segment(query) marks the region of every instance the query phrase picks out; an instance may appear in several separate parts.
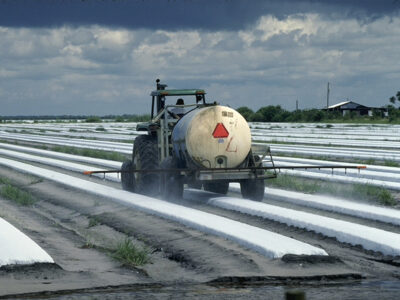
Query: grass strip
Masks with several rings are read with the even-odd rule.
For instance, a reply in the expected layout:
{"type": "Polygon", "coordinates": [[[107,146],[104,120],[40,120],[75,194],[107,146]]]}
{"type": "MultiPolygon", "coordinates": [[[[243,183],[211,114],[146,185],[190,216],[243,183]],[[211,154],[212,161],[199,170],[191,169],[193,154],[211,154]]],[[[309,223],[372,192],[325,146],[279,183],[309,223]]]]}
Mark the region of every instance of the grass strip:
{"type": "Polygon", "coordinates": [[[135,267],[133,266],[138,266],[146,264],[150,261],[150,251],[146,248],[142,248],[135,246],[129,238],[125,238],[124,240],[118,243],[115,249],[111,254],[111,256],[125,265],[135,267]]]}
{"type": "Polygon", "coordinates": [[[390,160],[385,160],[384,162],[384,166],[393,167],[400,167],[400,164],[398,162],[390,160]]]}
{"type": "Polygon", "coordinates": [[[317,193],[320,189],[320,183],[317,181],[312,181],[301,179],[291,176],[283,174],[278,174],[277,178],[272,179],[268,181],[268,185],[274,187],[286,189],[295,191],[299,192],[312,194],[317,193]]]}
{"type": "Polygon", "coordinates": [[[108,131],[102,126],[98,126],[100,127],[95,128],[96,131],[108,131]]]}
{"type": "Polygon", "coordinates": [[[78,148],[67,146],[56,146],[51,148],[49,148],[53,151],[71,154],[83,156],[88,157],[104,159],[116,161],[120,161],[122,162],[126,160],[126,156],[120,153],[116,152],[111,152],[100,150],[84,148],[78,148]]]}
{"type": "Polygon", "coordinates": [[[341,158],[339,159],[334,157],[326,156],[313,155],[290,153],[292,154],[284,153],[279,153],[279,151],[277,151],[273,156],[277,156],[293,158],[318,160],[338,162],[342,163],[346,162],[359,164],[374,165],[381,166],[396,167],[400,167],[400,163],[397,162],[392,160],[376,160],[371,158],[369,159],[346,158],[341,158]]]}
{"type": "Polygon", "coordinates": [[[0,177],[0,185],[6,184],[10,184],[10,183],[9,179],[2,177],[0,177]]]}
{"type": "MultiPolygon", "coordinates": [[[[53,146],[55,147],[44,145],[29,145],[29,147],[39,149],[52,151],[64,153],[96,158],[111,160],[123,162],[127,160],[127,156],[123,154],[116,152],[112,152],[101,150],[92,149],[86,148],[77,148],[69,146],[53,146]]],[[[23,143],[3,141],[0,141],[2,143],[16,145],[27,146],[23,143]]]]}
{"type": "Polygon", "coordinates": [[[386,189],[369,185],[367,185],[357,184],[352,186],[354,186],[354,194],[357,195],[363,196],[369,199],[377,199],[380,204],[387,206],[395,206],[397,203],[392,194],[386,189]]]}
{"type": "Polygon", "coordinates": [[[96,217],[91,217],[89,220],[87,229],[88,228],[90,228],[101,224],[100,220],[95,216],[96,217]]]}
{"type": "Polygon", "coordinates": [[[345,198],[346,199],[354,199],[364,201],[372,202],[387,206],[394,206],[398,203],[390,191],[384,188],[366,184],[342,184],[326,182],[323,181],[300,178],[284,174],[279,174],[277,178],[269,180],[267,184],[270,186],[304,193],[315,194],[322,194],[345,198]]]}
{"type": "Polygon", "coordinates": [[[7,199],[11,200],[15,202],[19,205],[27,206],[32,205],[34,204],[36,200],[35,199],[32,195],[27,192],[22,190],[19,188],[8,183],[3,186],[2,186],[0,191],[0,195],[7,199]]]}

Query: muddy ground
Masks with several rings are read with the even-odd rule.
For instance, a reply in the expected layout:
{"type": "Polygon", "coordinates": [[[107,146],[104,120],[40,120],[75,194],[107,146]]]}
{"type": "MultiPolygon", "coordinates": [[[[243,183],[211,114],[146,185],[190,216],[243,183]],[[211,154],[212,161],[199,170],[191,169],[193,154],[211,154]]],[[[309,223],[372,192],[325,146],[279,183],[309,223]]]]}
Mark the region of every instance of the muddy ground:
{"type": "MultiPolygon", "coordinates": [[[[207,299],[214,298],[260,298],[283,299],[285,291],[293,288],[305,290],[309,299],[340,295],[344,298],[362,299],[380,289],[379,296],[388,299],[399,292],[400,264],[398,258],[390,258],[356,247],[339,243],[334,239],[274,222],[206,206],[204,193],[186,192],[182,204],[221,215],[292,237],[325,249],[333,257],[327,260],[316,257],[288,257],[272,260],[225,239],[205,234],[173,222],[114,203],[108,199],[95,196],[28,175],[19,173],[4,167],[0,167],[0,176],[9,178],[12,182],[34,195],[38,199],[33,206],[19,206],[9,200],[0,198],[0,216],[28,235],[53,257],[55,264],[42,264],[25,267],[11,266],[0,268],[0,298],[36,298],[87,299],[195,297],[207,299]],[[151,262],[141,267],[131,267],[121,264],[109,254],[116,244],[128,237],[136,244],[151,249],[151,262]]],[[[118,187],[118,185],[91,178],[91,180],[118,187]]],[[[390,225],[376,224],[384,229],[390,225]]]]}

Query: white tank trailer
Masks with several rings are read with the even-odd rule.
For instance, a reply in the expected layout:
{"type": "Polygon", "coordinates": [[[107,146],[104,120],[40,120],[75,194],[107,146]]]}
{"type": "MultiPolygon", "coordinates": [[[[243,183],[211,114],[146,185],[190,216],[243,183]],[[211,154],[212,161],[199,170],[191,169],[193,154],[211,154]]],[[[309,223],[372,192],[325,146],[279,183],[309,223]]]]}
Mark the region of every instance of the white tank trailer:
{"type": "Polygon", "coordinates": [[[264,157],[270,157],[272,163],[269,147],[252,145],[250,128],[243,116],[234,109],[214,103],[207,103],[205,99],[205,91],[200,89],[166,90],[167,85],[161,84],[157,79],[157,89],[151,93],[152,99],[151,122],[137,125],[137,131],[147,131],[147,135],[139,135],[134,142],[132,159],[123,163],[121,170],[121,178],[123,189],[152,196],[160,195],[166,198],[177,198],[182,197],[184,184],[192,188],[203,188],[208,191],[224,194],[228,192],[229,182],[239,182],[241,186],[241,191],[244,198],[260,201],[264,197],[265,178],[277,177],[274,168],[272,174],[260,168],[264,157]],[[194,104],[185,103],[180,97],[185,97],[186,102],[189,95],[195,99],[194,104]],[[174,97],[173,101],[166,100],[174,97]],[[180,113],[175,115],[174,110],[180,113]]]}
{"type": "Polygon", "coordinates": [[[176,124],[173,130],[171,139],[173,146],[174,155],[186,163],[189,167],[198,168],[234,168],[240,166],[246,159],[251,149],[251,136],[250,129],[247,122],[238,112],[231,108],[225,106],[215,105],[194,110],[184,116],[176,124]]]}

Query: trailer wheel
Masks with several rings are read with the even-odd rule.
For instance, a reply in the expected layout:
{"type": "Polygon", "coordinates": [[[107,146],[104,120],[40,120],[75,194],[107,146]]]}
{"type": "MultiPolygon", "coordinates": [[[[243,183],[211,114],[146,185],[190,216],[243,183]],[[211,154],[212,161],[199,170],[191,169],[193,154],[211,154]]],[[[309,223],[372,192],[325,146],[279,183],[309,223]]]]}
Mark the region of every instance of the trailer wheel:
{"type": "MultiPolygon", "coordinates": [[[[183,181],[181,175],[173,172],[163,172],[161,176],[160,184],[161,188],[161,196],[166,199],[172,200],[181,199],[183,196],[183,181]]],[[[174,169],[178,167],[176,160],[172,157],[168,157],[161,163],[160,167],[163,169],[174,169]]]]}
{"type": "Polygon", "coordinates": [[[240,182],[242,198],[258,201],[262,201],[264,197],[265,183],[264,179],[248,179],[240,182]]]}
{"type": "Polygon", "coordinates": [[[131,160],[128,160],[123,163],[121,167],[121,177],[122,188],[127,191],[134,192],[134,174],[128,171],[132,171],[133,169],[133,164],[131,160]]]}
{"type": "MultiPolygon", "coordinates": [[[[133,155],[132,161],[134,169],[141,170],[158,169],[158,156],[157,141],[155,137],[148,135],[140,135],[134,140],[133,155]]],[[[159,191],[159,174],[142,172],[144,173],[137,172],[133,174],[134,192],[150,196],[154,196],[158,195],[159,191]]]]}
{"type": "Polygon", "coordinates": [[[208,191],[225,195],[227,194],[229,186],[229,182],[223,181],[217,181],[215,182],[204,182],[203,185],[204,186],[204,190],[208,191]]]}

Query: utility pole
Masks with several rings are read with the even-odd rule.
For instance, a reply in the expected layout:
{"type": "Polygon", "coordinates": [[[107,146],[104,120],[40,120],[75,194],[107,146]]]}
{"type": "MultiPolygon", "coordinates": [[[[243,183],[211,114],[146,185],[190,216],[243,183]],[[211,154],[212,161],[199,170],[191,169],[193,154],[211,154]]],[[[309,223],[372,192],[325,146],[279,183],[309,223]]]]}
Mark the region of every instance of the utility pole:
{"type": "Polygon", "coordinates": [[[296,99],[296,111],[298,111],[298,99],[296,99]]]}
{"type": "Polygon", "coordinates": [[[329,98],[330,88],[330,84],[328,81],[327,86],[327,110],[329,107],[329,98]]]}

